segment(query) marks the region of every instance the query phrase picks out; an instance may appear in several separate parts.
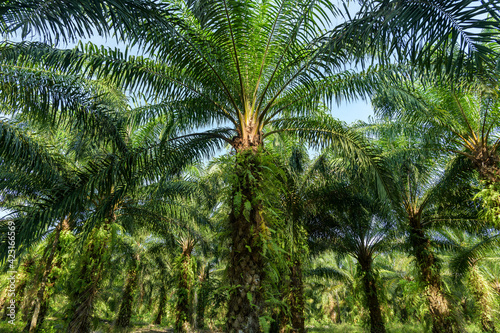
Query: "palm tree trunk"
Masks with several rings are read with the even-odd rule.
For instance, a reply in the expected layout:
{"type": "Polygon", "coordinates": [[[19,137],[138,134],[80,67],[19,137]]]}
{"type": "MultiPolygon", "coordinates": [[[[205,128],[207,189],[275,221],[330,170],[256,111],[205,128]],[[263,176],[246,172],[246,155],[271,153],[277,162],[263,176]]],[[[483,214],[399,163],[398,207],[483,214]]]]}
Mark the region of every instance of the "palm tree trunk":
{"type": "Polygon", "coordinates": [[[71,296],[71,300],[72,306],[70,311],[71,317],[67,329],[67,333],[89,333],[91,330],[91,320],[94,302],[99,286],[104,269],[106,249],[107,245],[110,221],[107,221],[103,227],[94,229],[88,238],[88,242],[82,257],[83,259],[79,269],[79,272],[76,278],[82,280],[81,287],[75,290],[71,296]]]}
{"type": "Polygon", "coordinates": [[[493,321],[492,308],[492,303],[490,297],[489,297],[487,281],[486,282],[479,272],[477,266],[473,266],[470,271],[469,276],[469,284],[471,285],[473,293],[480,308],[481,327],[483,332],[488,332],[492,333],[497,332],[493,321]]]}
{"type": "Polygon", "coordinates": [[[305,331],[304,304],[304,296],[303,287],[302,272],[301,263],[299,259],[295,259],[293,263],[291,270],[290,293],[290,304],[291,320],[292,328],[293,332],[304,333],[305,331]]]}
{"type": "Polygon", "coordinates": [[[56,228],[54,238],[51,249],[42,278],[41,284],[36,297],[34,306],[31,317],[28,322],[24,330],[31,333],[37,331],[37,325],[43,323],[48,306],[48,299],[45,295],[45,291],[49,276],[54,266],[53,263],[54,258],[57,251],[61,231],[69,230],[68,222],[65,218],[56,228]]]}
{"type": "Polygon", "coordinates": [[[292,260],[290,254],[287,259],[289,267],[289,276],[287,272],[281,272],[281,275],[285,278],[281,280],[280,291],[282,300],[287,304],[289,311],[284,311],[280,309],[273,309],[273,321],[271,330],[277,333],[296,332],[305,333],[304,308],[303,285],[301,263],[299,259],[292,260]]]}
{"type": "Polygon", "coordinates": [[[386,331],[380,308],[375,277],[374,278],[372,267],[372,258],[365,258],[365,260],[361,259],[359,261],[361,266],[362,274],[362,281],[367,304],[370,316],[370,333],[385,333],[386,331]]]}
{"type": "Polygon", "coordinates": [[[187,239],[182,242],[183,251],[178,261],[177,268],[179,275],[178,279],[177,292],[176,313],[175,332],[188,332],[190,331],[192,299],[191,295],[192,289],[192,281],[191,277],[193,273],[192,270],[192,260],[191,255],[194,245],[193,239],[187,239]]]}
{"type": "Polygon", "coordinates": [[[159,325],[161,325],[163,317],[165,312],[166,298],[166,289],[163,283],[160,289],[160,299],[159,303],[158,312],[154,322],[154,324],[159,325]]]}
{"type": "Polygon", "coordinates": [[[230,255],[228,270],[228,275],[231,288],[227,319],[227,331],[231,333],[236,332],[254,333],[261,332],[259,317],[263,307],[262,282],[264,278],[264,259],[262,255],[262,244],[261,235],[265,226],[261,216],[262,204],[257,194],[259,190],[260,175],[262,171],[258,152],[250,148],[236,154],[236,180],[234,184],[232,208],[229,219],[231,236],[230,255]]]}
{"type": "Polygon", "coordinates": [[[129,327],[132,314],[132,307],[135,293],[137,285],[138,274],[137,273],[137,263],[139,259],[139,255],[133,255],[134,258],[129,269],[125,287],[123,294],[119,312],[117,317],[117,321],[116,323],[117,327],[121,329],[129,327]]]}
{"type": "Polygon", "coordinates": [[[30,310],[34,308],[37,293],[38,289],[38,283],[32,284],[27,282],[32,281],[41,281],[42,274],[45,267],[43,264],[43,260],[39,261],[33,257],[30,256],[24,264],[25,269],[25,273],[23,277],[19,280],[20,284],[19,288],[20,292],[16,292],[16,303],[20,305],[19,309],[22,314],[22,321],[28,322],[31,315],[30,310]]]}
{"type": "Polygon", "coordinates": [[[500,182],[500,170],[499,166],[500,162],[500,157],[498,156],[496,151],[492,151],[487,145],[482,145],[476,148],[476,150],[472,152],[474,156],[472,159],[473,164],[475,168],[478,172],[480,176],[480,178],[490,184],[492,184],[500,182]]]}
{"type": "Polygon", "coordinates": [[[202,329],[205,327],[205,309],[208,301],[209,291],[209,282],[210,274],[208,266],[204,268],[199,277],[200,288],[199,291],[197,306],[197,313],[196,318],[197,324],[197,328],[202,329]]]}
{"type": "Polygon", "coordinates": [[[432,252],[429,238],[425,235],[424,231],[420,226],[420,222],[416,219],[410,219],[410,242],[413,248],[421,280],[424,284],[426,288],[426,295],[433,324],[432,333],[452,333],[456,331],[457,327],[457,322],[451,317],[450,304],[442,289],[442,282],[439,272],[439,268],[436,262],[434,254],[432,252]]]}
{"type": "Polygon", "coordinates": [[[341,315],[340,302],[338,294],[338,291],[335,291],[336,304],[337,308],[337,319],[336,323],[342,323],[341,315]]]}

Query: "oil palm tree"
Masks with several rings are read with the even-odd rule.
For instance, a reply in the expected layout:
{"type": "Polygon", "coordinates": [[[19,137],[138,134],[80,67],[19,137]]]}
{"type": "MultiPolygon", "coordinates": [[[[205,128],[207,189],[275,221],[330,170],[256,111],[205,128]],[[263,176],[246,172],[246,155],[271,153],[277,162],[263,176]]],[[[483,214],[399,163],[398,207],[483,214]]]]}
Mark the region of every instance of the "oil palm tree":
{"type": "Polygon", "coordinates": [[[355,258],[349,255],[341,256],[330,250],[318,253],[311,257],[312,261],[309,269],[305,270],[306,284],[312,291],[322,290],[322,303],[319,299],[317,303],[327,304],[327,306],[323,306],[323,310],[333,322],[338,323],[350,321],[359,316],[356,310],[358,300],[357,295],[363,293],[360,281],[359,266],[355,258]]]}
{"type": "Polygon", "coordinates": [[[460,230],[448,229],[441,229],[438,234],[444,251],[451,256],[450,263],[451,270],[456,278],[461,279],[466,278],[466,284],[472,293],[480,314],[480,321],[481,327],[484,332],[496,332],[493,316],[495,297],[492,285],[488,280],[487,274],[485,274],[486,267],[481,263],[485,263],[492,259],[495,260],[495,251],[500,243],[500,237],[498,231],[489,229],[481,230],[476,230],[473,233],[460,230]]]}
{"type": "Polygon", "coordinates": [[[309,158],[304,142],[299,142],[290,135],[284,134],[274,138],[273,143],[268,145],[268,151],[273,151],[277,163],[283,171],[283,175],[280,179],[281,184],[278,191],[280,199],[277,203],[276,210],[281,212],[285,230],[287,231],[281,240],[283,248],[287,252],[283,261],[287,263],[281,267],[280,290],[281,296],[286,305],[284,309],[275,312],[273,327],[281,331],[286,330],[288,326],[292,331],[305,332],[305,323],[304,310],[305,306],[303,276],[303,265],[308,256],[307,250],[307,233],[304,228],[306,215],[311,213],[312,206],[312,199],[310,193],[314,191],[315,186],[320,186],[315,182],[316,176],[315,164],[309,158]]]}
{"type": "Polygon", "coordinates": [[[386,332],[379,301],[380,293],[380,282],[377,282],[377,276],[373,262],[378,253],[385,251],[394,246],[394,235],[395,220],[389,213],[388,205],[376,198],[369,188],[365,188],[362,192],[355,189],[361,189],[360,182],[353,178],[341,185],[343,189],[340,194],[333,192],[319,203],[323,211],[323,220],[320,224],[323,231],[319,230],[315,232],[324,236],[318,239],[324,242],[331,243],[331,249],[340,254],[353,256],[357,261],[364,293],[366,306],[369,312],[371,332],[386,332]]]}
{"type": "MultiPolygon", "coordinates": [[[[4,190],[16,195],[19,188],[23,188],[22,195],[29,191],[33,192],[33,186],[42,184],[34,192],[38,196],[17,207],[15,222],[19,232],[16,246],[25,248],[38,239],[56,220],[59,213],[61,217],[70,214],[78,232],[83,231],[84,237],[90,233],[79,267],[78,276],[83,286],[71,289],[72,303],[74,309],[68,330],[74,332],[84,332],[89,330],[93,304],[97,294],[97,290],[103,275],[106,257],[110,230],[121,215],[120,209],[130,204],[124,196],[128,191],[119,192],[120,184],[116,183],[107,191],[105,186],[95,186],[100,181],[90,175],[100,168],[92,169],[93,159],[110,153],[103,148],[95,150],[91,144],[80,137],[64,136],[64,146],[51,147],[49,143],[39,139],[40,135],[29,133],[36,128],[28,130],[12,127],[30,140],[26,142],[21,135],[11,139],[11,143],[32,144],[35,148],[41,161],[28,177],[17,177],[11,172],[4,185],[4,190]],[[76,155],[76,162],[69,163],[68,158],[71,154],[64,155],[59,153],[60,150],[68,150],[68,144],[71,148],[76,145],[80,147],[76,155]],[[69,195],[74,202],[68,201],[60,206],[61,202],[67,200],[69,195]],[[33,229],[32,222],[39,223],[38,229],[33,229]],[[92,187],[93,195],[86,191],[92,187]],[[48,177],[50,171],[54,176],[48,177]],[[99,217],[104,213],[104,218],[99,217]]],[[[153,191],[157,196],[168,197],[168,191],[173,189],[176,196],[181,188],[174,185],[170,187],[165,185],[170,180],[163,180],[150,185],[149,195],[153,191]],[[155,191],[158,186],[162,186],[161,191],[155,191]]],[[[44,281],[42,284],[37,301],[34,307],[33,315],[27,327],[32,331],[36,330],[37,318],[43,306],[44,281]]],[[[3,166],[23,170],[16,165],[21,165],[26,155],[31,152],[28,147],[27,151],[17,151],[19,159],[7,159],[3,166]]],[[[144,143],[139,131],[139,142],[144,143]]],[[[47,270],[52,267],[48,265],[45,275],[51,273],[47,270]]],[[[106,177],[105,183],[111,180],[106,177]]]]}
{"type": "Polygon", "coordinates": [[[498,149],[500,141],[496,136],[500,127],[499,119],[500,111],[499,86],[497,82],[485,82],[478,79],[471,83],[455,83],[455,87],[450,84],[444,84],[422,85],[415,88],[400,86],[391,91],[382,92],[375,99],[376,112],[387,119],[396,119],[403,122],[410,121],[417,126],[425,126],[432,134],[436,146],[443,150],[463,156],[470,160],[482,179],[490,183],[496,183],[500,181],[500,160],[498,149]]]}
{"type": "Polygon", "coordinates": [[[449,84],[429,83],[415,87],[408,86],[392,89],[388,87],[374,99],[377,112],[382,119],[391,119],[397,123],[406,123],[410,121],[414,124],[415,128],[425,127],[429,136],[427,140],[431,149],[439,150],[444,153],[452,153],[467,159],[469,163],[462,164],[468,169],[472,168],[477,171],[485,187],[479,195],[483,200],[485,218],[498,222],[499,216],[499,203],[495,198],[498,194],[498,189],[500,178],[500,157],[499,152],[500,138],[498,138],[500,106],[498,78],[491,74],[487,78],[479,76],[472,83],[463,80],[459,83],[449,84]]]}
{"type": "MultiPolygon", "coordinates": [[[[213,202],[212,198],[206,197],[199,179],[192,175],[194,167],[191,167],[184,179],[171,187],[176,195],[169,197],[165,196],[167,192],[165,187],[160,192],[155,189],[158,184],[149,185],[154,189],[144,191],[137,196],[143,199],[126,207],[125,212],[133,219],[130,224],[145,227],[158,242],[155,246],[156,252],[161,249],[170,252],[169,256],[174,257],[170,264],[172,268],[172,280],[175,285],[175,332],[189,332],[193,323],[192,316],[194,308],[193,294],[195,290],[196,256],[201,254],[209,244],[211,237],[209,216],[211,208],[209,203],[213,202]],[[153,198],[147,201],[143,198],[153,198]]],[[[160,288],[161,297],[160,302],[163,298],[157,318],[161,321],[166,294],[165,280],[160,288]]],[[[163,271],[165,263],[159,262],[160,267],[163,271]]],[[[209,191],[209,195],[218,195],[209,191]]],[[[163,188],[165,184],[161,184],[163,188]]]]}
{"type": "Polygon", "coordinates": [[[394,203],[399,220],[406,229],[408,234],[408,243],[410,252],[415,258],[419,279],[425,287],[425,291],[432,320],[432,332],[456,332],[457,324],[452,315],[452,306],[443,288],[443,283],[440,272],[440,263],[433,247],[429,231],[436,227],[444,225],[452,225],[464,227],[470,226],[470,221],[477,219],[477,209],[472,203],[473,191],[467,179],[468,177],[459,171],[462,166],[457,160],[452,161],[448,166],[446,171],[440,175],[435,173],[435,166],[433,161],[420,152],[416,153],[410,145],[403,144],[400,151],[393,151],[391,159],[394,164],[395,191],[397,195],[394,203]]]}

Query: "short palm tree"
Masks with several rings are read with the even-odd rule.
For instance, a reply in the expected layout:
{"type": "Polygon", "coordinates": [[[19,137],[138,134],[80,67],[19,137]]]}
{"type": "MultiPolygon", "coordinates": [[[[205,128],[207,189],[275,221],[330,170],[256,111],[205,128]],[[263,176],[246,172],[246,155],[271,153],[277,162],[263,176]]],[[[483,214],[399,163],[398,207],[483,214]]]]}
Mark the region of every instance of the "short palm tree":
{"type": "Polygon", "coordinates": [[[361,189],[360,183],[354,179],[343,184],[342,194],[332,192],[321,201],[323,219],[316,233],[322,235],[319,240],[327,243],[331,242],[331,249],[340,254],[353,256],[358,262],[366,305],[369,311],[371,332],[386,332],[379,301],[379,289],[373,262],[378,253],[385,251],[393,247],[395,222],[389,214],[388,206],[374,196],[370,188],[361,189]]]}
{"type": "Polygon", "coordinates": [[[465,203],[470,202],[473,196],[473,190],[465,178],[460,179],[461,173],[456,171],[460,168],[460,163],[450,163],[447,170],[441,175],[435,173],[436,165],[430,159],[411,152],[413,148],[403,144],[400,151],[392,153],[392,162],[394,166],[394,192],[396,196],[394,203],[401,223],[408,231],[408,244],[410,248],[410,253],[414,256],[420,280],[424,286],[432,321],[433,332],[454,332],[458,329],[456,322],[452,317],[452,306],[443,288],[439,261],[433,248],[429,231],[434,227],[446,225],[468,226],[468,222],[477,218],[477,212],[474,205],[465,203]]]}

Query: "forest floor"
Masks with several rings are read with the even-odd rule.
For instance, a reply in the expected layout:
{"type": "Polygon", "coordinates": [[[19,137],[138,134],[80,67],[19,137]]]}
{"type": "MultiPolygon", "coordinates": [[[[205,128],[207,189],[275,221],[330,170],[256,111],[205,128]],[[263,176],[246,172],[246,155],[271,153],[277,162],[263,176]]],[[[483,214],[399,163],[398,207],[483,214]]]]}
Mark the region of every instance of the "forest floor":
{"type": "MultiPolygon", "coordinates": [[[[307,333],[366,333],[370,332],[364,328],[357,325],[343,324],[334,324],[322,327],[307,327],[307,333]]],[[[395,324],[389,323],[386,325],[387,333],[421,333],[426,330],[420,325],[414,324],[407,324],[405,325],[397,323],[395,324]]],[[[168,328],[155,325],[146,325],[142,326],[137,326],[129,330],[128,333],[174,333],[173,329],[168,328]]],[[[16,325],[11,325],[6,322],[0,322],[0,333],[21,333],[24,326],[23,322],[16,322],[16,325]]],[[[479,333],[482,331],[473,325],[468,325],[465,332],[472,333],[479,333]]],[[[41,330],[45,333],[61,333],[62,331],[54,327],[54,328],[41,330]]],[[[195,333],[221,333],[221,330],[196,330],[195,333]]],[[[110,327],[100,327],[102,328],[92,332],[95,333],[103,333],[111,331],[110,327]]]]}
{"type": "MultiPolygon", "coordinates": [[[[322,327],[308,327],[307,330],[308,333],[364,333],[369,331],[361,327],[356,325],[342,324],[333,324],[328,326],[322,327]]],[[[398,324],[387,324],[387,333],[423,333],[423,328],[419,326],[410,324],[406,325],[398,324]]],[[[136,328],[129,332],[131,333],[173,333],[173,330],[160,327],[161,326],[148,325],[148,327],[136,328]]],[[[200,333],[219,333],[222,331],[212,330],[196,330],[193,332],[200,333]]]]}

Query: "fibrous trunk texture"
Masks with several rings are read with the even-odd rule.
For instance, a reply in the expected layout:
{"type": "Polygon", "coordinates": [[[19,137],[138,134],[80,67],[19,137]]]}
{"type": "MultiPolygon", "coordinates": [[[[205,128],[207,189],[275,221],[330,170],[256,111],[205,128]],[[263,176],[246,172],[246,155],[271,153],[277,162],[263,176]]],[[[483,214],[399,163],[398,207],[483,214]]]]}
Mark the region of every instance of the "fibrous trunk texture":
{"type": "Polygon", "coordinates": [[[362,274],[362,281],[367,305],[369,310],[370,320],[370,333],[386,333],[385,327],[380,308],[380,305],[378,297],[376,281],[372,268],[372,260],[371,256],[366,258],[361,258],[359,261],[361,266],[362,274]]]}
{"type": "Polygon", "coordinates": [[[457,323],[451,315],[451,309],[449,301],[444,293],[442,289],[442,283],[437,262],[435,257],[432,251],[429,238],[425,234],[418,219],[410,219],[410,240],[416,260],[421,281],[424,283],[426,290],[426,295],[432,320],[432,333],[452,333],[457,331],[457,323]]]}
{"type": "Polygon", "coordinates": [[[36,297],[34,306],[32,310],[32,314],[24,330],[30,332],[37,332],[38,327],[40,327],[44,320],[48,307],[49,300],[46,294],[46,289],[49,278],[50,275],[54,266],[53,264],[54,258],[58,249],[59,241],[61,232],[69,230],[68,220],[66,218],[57,226],[55,232],[49,256],[47,259],[46,266],[42,276],[41,284],[36,297]]]}
{"type": "Polygon", "coordinates": [[[138,255],[135,255],[127,274],[127,278],[118,315],[116,323],[116,326],[121,329],[129,327],[132,314],[132,310],[134,295],[136,291],[138,275],[137,272],[137,266],[139,258],[138,255]]]}
{"type": "Polygon", "coordinates": [[[261,167],[258,152],[250,148],[237,154],[236,169],[236,178],[233,184],[233,199],[232,208],[229,219],[231,236],[230,254],[228,270],[228,275],[231,288],[228,309],[226,330],[231,333],[236,332],[254,333],[261,332],[259,317],[263,308],[262,283],[264,276],[264,260],[262,254],[262,245],[261,234],[265,226],[261,216],[262,204],[258,198],[261,167]]]}
{"type": "Polygon", "coordinates": [[[489,149],[486,145],[482,145],[478,147],[473,152],[474,158],[472,158],[472,161],[476,170],[479,172],[481,179],[489,183],[498,183],[500,180],[500,170],[499,165],[500,159],[496,152],[489,149]]]}
{"type": "Polygon", "coordinates": [[[182,242],[183,251],[177,263],[178,277],[176,311],[175,332],[189,332],[191,329],[191,313],[192,299],[191,294],[192,284],[191,277],[193,273],[192,270],[192,262],[191,253],[195,244],[190,238],[182,242]]]}
{"type": "Polygon", "coordinates": [[[163,283],[160,289],[160,297],[158,311],[157,315],[155,319],[154,324],[159,325],[161,325],[165,311],[166,301],[166,289],[163,283]]]}
{"type": "Polygon", "coordinates": [[[81,283],[77,289],[72,293],[71,298],[72,306],[70,310],[70,314],[71,318],[67,328],[67,333],[89,333],[91,330],[91,320],[94,302],[101,280],[104,269],[105,260],[104,259],[107,246],[109,227],[107,222],[103,227],[94,229],[89,237],[89,240],[82,255],[83,261],[80,266],[78,274],[75,278],[80,279],[81,283]]]}
{"type": "Polygon", "coordinates": [[[473,292],[475,298],[480,310],[481,327],[483,332],[488,332],[492,333],[497,332],[493,321],[492,307],[493,308],[491,297],[490,298],[491,293],[488,289],[490,288],[487,281],[483,278],[479,272],[477,267],[473,266],[469,274],[469,282],[473,292]]]}

